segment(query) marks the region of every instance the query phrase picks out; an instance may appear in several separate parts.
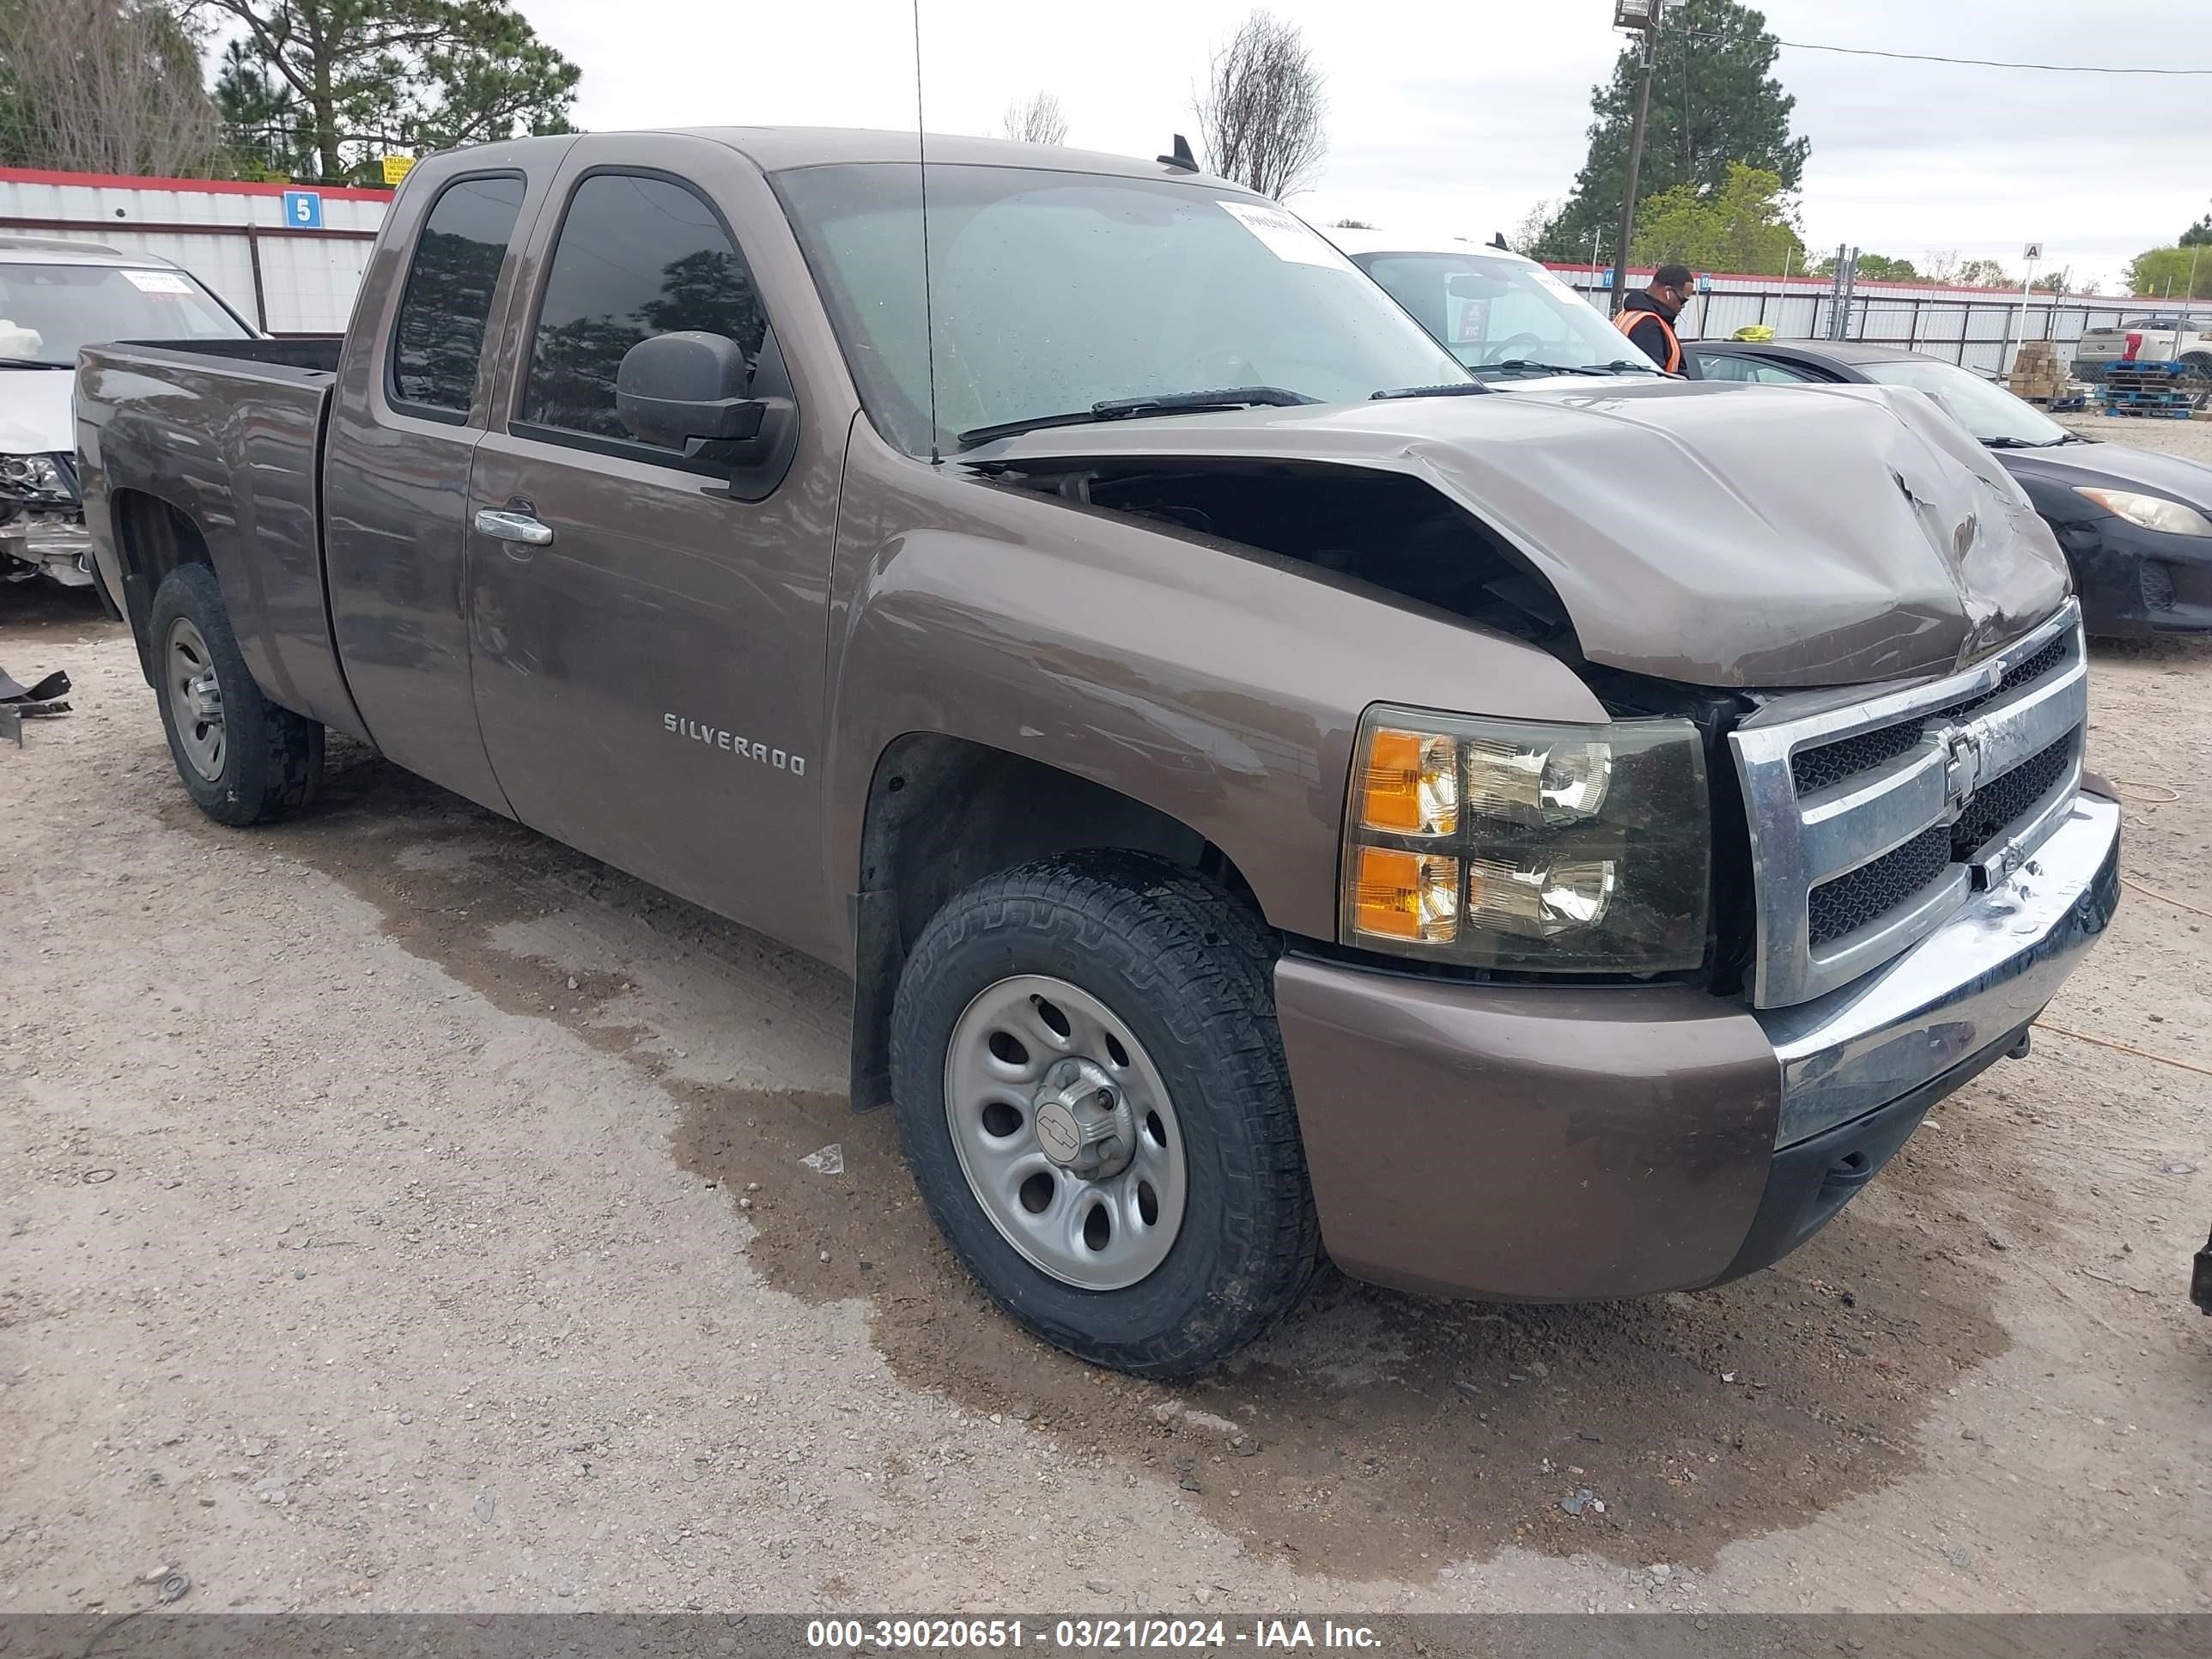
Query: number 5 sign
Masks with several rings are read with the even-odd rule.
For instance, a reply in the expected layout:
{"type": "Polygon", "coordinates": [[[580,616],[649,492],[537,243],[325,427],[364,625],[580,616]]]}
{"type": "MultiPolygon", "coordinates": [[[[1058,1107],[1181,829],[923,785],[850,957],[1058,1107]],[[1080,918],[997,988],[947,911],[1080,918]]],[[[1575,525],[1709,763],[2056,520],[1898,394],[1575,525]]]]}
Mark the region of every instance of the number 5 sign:
{"type": "Polygon", "coordinates": [[[295,228],[318,229],[322,228],[322,199],[319,192],[311,191],[287,191],[283,193],[283,211],[286,226],[295,228]]]}

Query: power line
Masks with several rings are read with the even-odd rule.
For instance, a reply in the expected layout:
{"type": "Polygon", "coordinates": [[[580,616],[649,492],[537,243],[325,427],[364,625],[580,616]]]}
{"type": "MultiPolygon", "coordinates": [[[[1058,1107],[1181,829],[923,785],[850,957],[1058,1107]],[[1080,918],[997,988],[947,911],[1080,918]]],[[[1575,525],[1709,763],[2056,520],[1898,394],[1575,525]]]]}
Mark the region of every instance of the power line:
{"type": "Polygon", "coordinates": [[[2133,75],[2172,76],[2212,76],[2212,68],[2175,68],[2065,64],[1959,58],[1782,40],[1776,41],[1779,46],[1792,49],[1901,60],[2015,70],[2106,75],[2133,75]]]}

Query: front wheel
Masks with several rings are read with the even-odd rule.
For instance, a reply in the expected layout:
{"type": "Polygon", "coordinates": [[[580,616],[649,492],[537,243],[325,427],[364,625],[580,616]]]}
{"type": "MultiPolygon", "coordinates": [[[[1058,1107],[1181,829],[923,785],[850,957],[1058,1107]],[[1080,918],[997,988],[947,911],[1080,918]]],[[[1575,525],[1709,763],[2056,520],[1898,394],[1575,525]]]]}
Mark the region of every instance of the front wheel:
{"type": "Polygon", "coordinates": [[[1138,855],[1090,852],[1006,871],[955,896],[925,929],[902,974],[892,1022],[893,1095],[902,1146],[933,1218],[960,1260],[1005,1310],[1041,1337],[1092,1363],[1146,1376],[1180,1376],[1206,1370],[1257,1336],[1301,1298],[1319,1261],[1318,1233],[1271,995],[1273,952],[1265,929],[1224,893],[1167,863],[1138,855]]]}
{"type": "Polygon", "coordinates": [[[311,801],[319,782],[324,760],[325,727],[268,701],[252,679],[240,652],[216,577],[207,565],[191,563],[174,569],[157,589],[149,614],[157,692],[169,744],[180,780],[201,811],[219,822],[238,827],[278,818],[311,801]]]}

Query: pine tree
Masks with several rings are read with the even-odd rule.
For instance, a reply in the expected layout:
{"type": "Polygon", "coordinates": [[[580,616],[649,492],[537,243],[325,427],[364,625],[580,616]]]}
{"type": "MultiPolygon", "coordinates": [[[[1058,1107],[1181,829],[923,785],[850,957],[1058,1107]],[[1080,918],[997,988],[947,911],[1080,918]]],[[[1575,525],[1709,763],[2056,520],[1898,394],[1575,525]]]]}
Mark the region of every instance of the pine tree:
{"type": "Polygon", "coordinates": [[[200,10],[242,27],[244,51],[270,85],[290,92],[316,178],[329,184],[368,176],[374,156],[387,150],[442,148],[536,132],[571,131],[566,119],[580,70],[541,40],[507,0],[194,0],[200,10]]]}
{"type": "MultiPolygon", "coordinates": [[[[1638,193],[1648,198],[1687,185],[1708,198],[1726,188],[1730,164],[1742,164],[1778,176],[1785,192],[1798,188],[1811,143],[1790,131],[1795,100],[1771,74],[1779,48],[1761,13],[1734,0],[1674,0],[1662,15],[1638,193]]],[[[1626,176],[1629,140],[1642,56],[1640,40],[1623,48],[1609,82],[1595,89],[1588,155],[1570,197],[1540,241],[1545,258],[1589,258],[1594,245],[1601,261],[1611,256],[1626,176]]]]}

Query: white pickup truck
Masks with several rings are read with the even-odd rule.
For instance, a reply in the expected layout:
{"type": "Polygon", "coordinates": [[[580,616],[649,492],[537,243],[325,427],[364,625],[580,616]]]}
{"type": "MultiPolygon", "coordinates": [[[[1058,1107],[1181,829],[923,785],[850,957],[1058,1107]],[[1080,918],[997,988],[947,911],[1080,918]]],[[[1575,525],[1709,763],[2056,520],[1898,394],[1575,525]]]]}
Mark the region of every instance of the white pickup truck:
{"type": "Polygon", "coordinates": [[[2087,329],[2077,343],[2071,369],[2077,379],[2101,380],[2113,364],[2124,360],[2148,362],[2184,362],[2191,365],[2201,379],[2212,380],[2212,314],[2192,316],[2163,314],[2127,319],[2118,325],[2087,329]]]}

